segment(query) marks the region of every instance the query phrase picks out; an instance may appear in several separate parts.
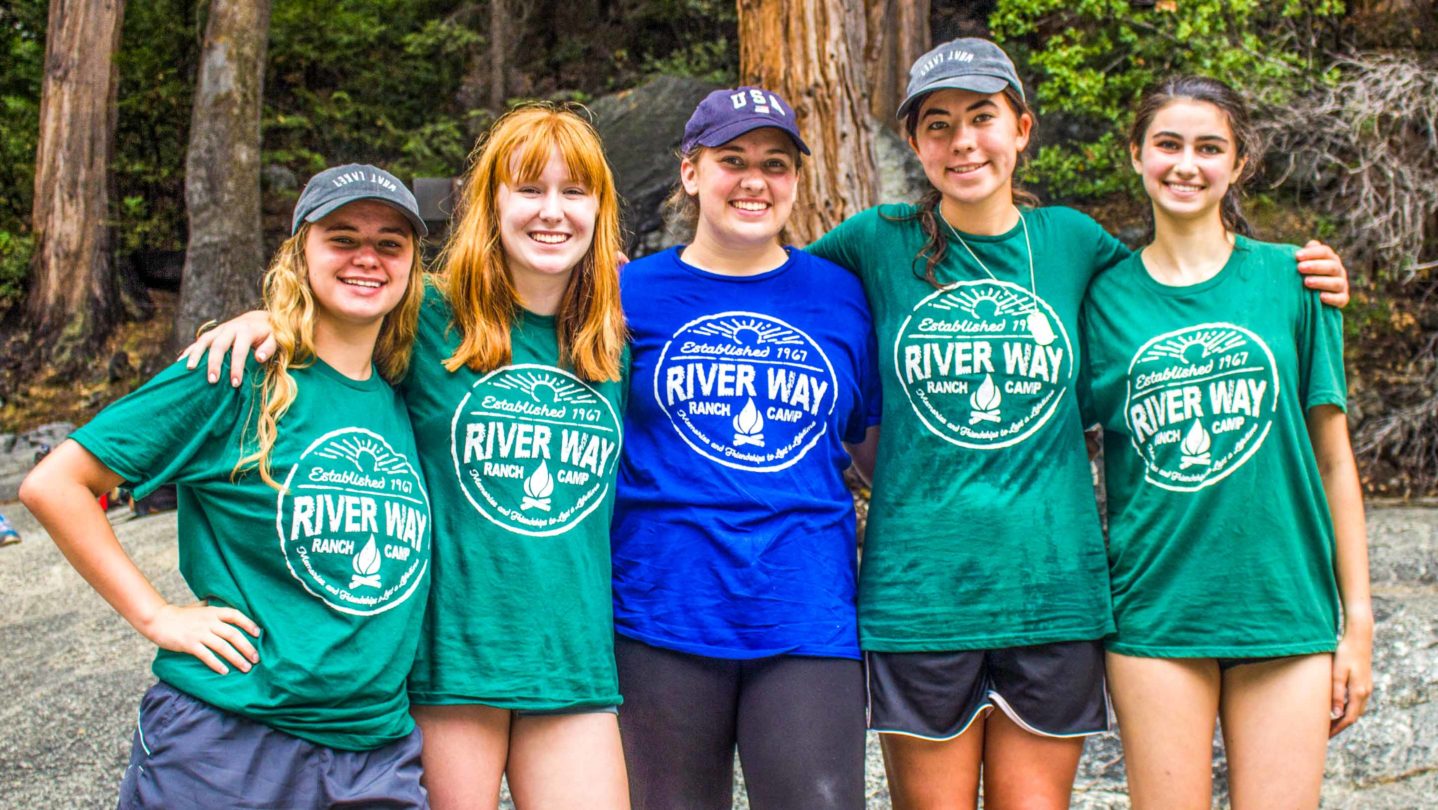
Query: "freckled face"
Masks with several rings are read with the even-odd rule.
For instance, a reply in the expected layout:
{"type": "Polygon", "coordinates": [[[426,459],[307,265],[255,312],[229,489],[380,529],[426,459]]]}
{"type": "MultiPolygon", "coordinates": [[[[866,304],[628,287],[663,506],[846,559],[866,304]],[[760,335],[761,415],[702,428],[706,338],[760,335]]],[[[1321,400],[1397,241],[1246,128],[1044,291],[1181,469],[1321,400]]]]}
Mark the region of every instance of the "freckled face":
{"type": "Polygon", "coordinates": [[[681,180],[687,193],[698,197],[700,215],[696,240],[704,238],[730,244],[761,243],[773,242],[789,219],[797,192],[797,149],[792,139],[779,128],[763,127],[746,133],[718,147],[705,148],[696,161],[684,160],[681,164],[681,180]]]}
{"type": "Polygon", "coordinates": [[[304,245],[309,284],[317,305],[317,317],[350,326],[374,325],[399,304],[406,290],[416,248],[412,226],[402,214],[388,204],[375,200],[358,200],[342,207],[310,226],[304,245]]]}
{"type": "Polygon", "coordinates": [[[1177,100],[1160,109],[1149,124],[1141,143],[1131,146],[1132,165],[1142,178],[1145,191],[1154,203],[1156,213],[1186,219],[1217,216],[1223,197],[1242,172],[1244,161],[1237,158],[1232,131],[1226,114],[1212,103],[1189,100],[1177,100]]]}
{"type": "Polygon", "coordinates": [[[497,194],[500,234],[508,268],[518,286],[525,287],[527,281],[549,284],[568,275],[583,259],[592,243],[599,204],[598,196],[584,184],[572,178],[558,150],[554,149],[539,177],[498,186],[497,194]]]}
{"type": "Polygon", "coordinates": [[[1027,114],[1017,115],[1002,93],[984,94],[959,89],[942,89],[929,94],[921,103],[916,130],[909,143],[918,156],[930,183],[955,205],[974,206],[991,202],[998,195],[1006,205],[1011,200],[1013,175],[1019,154],[1028,144],[1033,119],[1027,114]]]}

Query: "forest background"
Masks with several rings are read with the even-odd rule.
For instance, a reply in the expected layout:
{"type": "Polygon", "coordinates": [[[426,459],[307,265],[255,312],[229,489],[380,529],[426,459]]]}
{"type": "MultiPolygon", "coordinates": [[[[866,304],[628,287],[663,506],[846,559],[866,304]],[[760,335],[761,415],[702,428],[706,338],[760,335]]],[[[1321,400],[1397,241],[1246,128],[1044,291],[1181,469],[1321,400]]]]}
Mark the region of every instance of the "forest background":
{"type": "MultiPolygon", "coordinates": [[[[56,419],[79,423],[166,364],[194,324],[251,302],[264,260],[285,233],[289,210],[305,178],[327,165],[358,161],[384,165],[403,178],[458,176],[476,137],[507,107],[530,98],[590,103],[664,77],[773,86],[794,104],[816,157],[804,180],[809,212],[796,222],[798,242],[812,238],[843,216],[881,200],[876,149],[911,60],[934,43],[960,36],[992,36],[1014,55],[1040,115],[1039,141],[1022,179],[1047,202],[1079,206],[1132,245],[1144,239],[1146,214],[1122,143],[1134,99],[1153,79],[1179,71],[1211,74],[1247,91],[1257,108],[1268,146],[1264,175],[1250,189],[1248,206],[1263,239],[1300,242],[1315,235],[1339,247],[1352,277],[1355,298],[1345,314],[1352,420],[1366,487],[1371,495],[1411,498],[1438,495],[1438,27],[1433,0],[775,0],[562,0],[8,0],[0,16],[0,432],[19,432],[56,419]]],[[[673,173],[673,156],[654,154],[657,171],[673,173]]]]}

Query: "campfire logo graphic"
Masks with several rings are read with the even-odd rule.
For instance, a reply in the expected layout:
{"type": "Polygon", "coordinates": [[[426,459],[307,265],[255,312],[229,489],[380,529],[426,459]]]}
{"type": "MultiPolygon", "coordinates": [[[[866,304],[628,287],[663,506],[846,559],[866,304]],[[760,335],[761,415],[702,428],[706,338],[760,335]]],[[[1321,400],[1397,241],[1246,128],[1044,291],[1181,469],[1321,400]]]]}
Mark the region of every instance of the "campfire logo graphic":
{"type": "Polygon", "coordinates": [[[328,433],[313,442],[286,475],[283,489],[277,496],[276,528],[280,551],[290,572],[306,591],[337,611],[361,615],[377,614],[405,602],[427,575],[429,560],[430,508],[426,492],[412,463],[380,435],[361,428],[347,428],[328,433]]]}
{"type": "Polygon", "coordinates": [[[550,511],[551,495],[554,489],[554,482],[548,471],[547,463],[542,460],[531,476],[525,480],[524,489],[525,496],[521,504],[521,509],[538,509],[546,512],[550,511]]]}
{"type": "Polygon", "coordinates": [[[1272,426],[1277,408],[1279,381],[1272,352],[1257,335],[1240,326],[1227,323],[1208,323],[1168,332],[1148,340],[1134,353],[1128,372],[1124,415],[1132,446],[1144,461],[1147,482],[1174,491],[1195,491],[1218,482],[1243,465],[1260,449],[1272,426]]]}
{"type": "Polygon", "coordinates": [[[361,586],[376,588],[382,587],[379,575],[381,563],[380,555],[375,543],[374,535],[370,535],[369,539],[363,548],[353,559],[352,564],[354,575],[348,587],[353,590],[361,586]]]}
{"type": "Polygon", "coordinates": [[[593,512],[609,493],[618,459],[622,426],[614,408],[597,390],[565,370],[538,364],[516,364],[492,371],[476,381],[458,402],[451,423],[451,453],[455,475],[468,502],[489,521],[517,535],[551,536],[568,530],[593,512]]]}
{"type": "Polygon", "coordinates": [[[751,444],[764,447],[763,433],[764,421],[751,397],[747,400],[745,405],[733,422],[735,432],[734,443],[736,447],[747,444],[751,444]]]}
{"type": "Polygon", "coordinates": [[[788,467],[806,455],[824,433],[836,405],[838,380],[828,357],[807,332],[785,321],[754,312],[728,311],[700,317],[679,327],[665,344],[654,367],[654,395],[657,403],[685,444],[709,460],[736,469],[770,472],[788,467]]]}
{"type": "Polygon", "coordinates": [[[991,280],[955,283],[920,300],[898,331],[894,345],[894,365],[912,410],[930,432],[956,445],[976,449],[996,449],[1022,442],[1048,423],[1072,385],[1074,371],[1071,341],[1062,321],[1046,301],[1018,284],[991,280]]]}

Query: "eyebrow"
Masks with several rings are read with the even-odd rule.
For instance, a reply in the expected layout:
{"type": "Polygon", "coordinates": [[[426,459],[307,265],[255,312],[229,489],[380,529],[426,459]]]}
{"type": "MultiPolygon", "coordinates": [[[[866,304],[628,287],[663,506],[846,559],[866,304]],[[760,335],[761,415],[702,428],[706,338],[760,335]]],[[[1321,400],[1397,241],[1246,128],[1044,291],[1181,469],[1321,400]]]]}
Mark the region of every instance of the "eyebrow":
{"type": "MultiPolygon", "coordinates": [[[[965,112],[971,112],[980,108],[988,106],[998,107],[997,105],[991,98],[983,98],[966,107],[965,112]]],[[[946,115],[950,113],[946,108],[932,107],[923,112],[920,117],[921,120],[932,115],[946,115]]]]}
{"type": "MultiPolygon", "coordinates": [[[[325,232],[330,233],[339,231],[356,232],[360,231],[358,227],[347,222],[341,221],[329,226],[324,226],[325,232]]],[[[410,235],[410,229],[393,226],[385,226],[380,229],[380,233],[391,234],[410,235]]]]}
{"type": "MultiPolygon", "coordinates": [[[[1198,136],[1195,141],[1209,141],[1227,144],[1228,140],[1219,135],[1211,134],[1198,136]]],[[[1169,131],[1161,131],[1153,134],[1152,138],[1169,137],[1182,140],[1183,136],[1178,133],[1169,131]]]]}

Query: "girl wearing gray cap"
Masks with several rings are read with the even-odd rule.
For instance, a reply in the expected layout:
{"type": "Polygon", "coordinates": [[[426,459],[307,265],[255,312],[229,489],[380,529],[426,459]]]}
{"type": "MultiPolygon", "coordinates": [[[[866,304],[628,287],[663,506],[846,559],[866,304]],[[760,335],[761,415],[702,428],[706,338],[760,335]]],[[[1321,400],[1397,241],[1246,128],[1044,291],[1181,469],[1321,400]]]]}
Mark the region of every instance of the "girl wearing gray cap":
{"type": "MultiPolygon", "coordinates": [[[[1077,400],[1079,308],[1092,277],[1128,257],[1129,251],[1087,216],[1066,207],[1036,207],[1034,198],[1015,187],[1013,175],[1036,125],[1013,65],[1000,48],[984,39],[961,39],[939,46],[912,65],[908,95],[897,110],[932,187],[919,205],[884,205],[848,219],[808,249],[856,271],[865,283],[883,356],[884,439],[880,447],[859,590],[861,643],[866,653],[871,728],[881,732],[892,794],[898,807],[974,806],[982,772],[985,807],[1067,807],[1084,737],[1108,729],[1102,638],[1114,630],[1104,543],[1096,511],[1077,400]]],[[[1300,253],[1302,271],[1342,273],[1334,253],[1320,246],[1300,253]]]]}
{"type": "Polygon", "coordinates": [[[425,233],[414,199],[392,174],[372,166],[352,165],[327,170],[309,181],[296,207],[291,235],[279,249],[264,279],[265,317],[278,342],[276,357],[243,388],[210,385],[177,363],[105,410],[44,459],[23,483],[20,495],[83,577],[136,629],[159,647],[152,669],[159,680],[144,696],[119,801],[120,808],[329,807],[340,806],[429,807],[420,779],[420,743],[405,688],[430,587],[430,511],[408,414],[390,384],[406,373],[423,293],[418,237],[425,233]],[[94,496],[127,481],[139,498],[168,481],[178,485],[180,570],[196,603],[170,604],[123,551],[94,496]]]}

